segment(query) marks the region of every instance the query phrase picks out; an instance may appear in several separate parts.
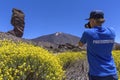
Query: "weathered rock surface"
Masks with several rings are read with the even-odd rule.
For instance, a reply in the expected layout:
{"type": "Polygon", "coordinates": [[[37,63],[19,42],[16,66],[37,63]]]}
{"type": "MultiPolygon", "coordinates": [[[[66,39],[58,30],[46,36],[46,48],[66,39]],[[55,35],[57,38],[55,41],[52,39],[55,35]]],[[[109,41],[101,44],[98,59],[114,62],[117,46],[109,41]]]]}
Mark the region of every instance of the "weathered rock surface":
{"type": "Polygon", "coordinates": [[[16,42],[20,42],[31,43],[29,44],[33,43],[35,43],[30,40],[22,38],[17,37],[12,35],[8,33],[2,32],[0,32],[0,40],[10,40],[16,42]]]}
{"type": "Polygon", "coordinates": [[[66,80],[88,80],[88,67],[87,60],[79,60],[69,65],[66,70],[66,80]]]}
{"type": "Polygon", "coordinates": [[[65,43],[67,44],[59,44],[57,49],[58,49],[59,52],[70,51],[81,51],[82,49],[77,46],[73,45],[69,43],[65,43]]]}
{"type": "Polygon", "coordinates": [[[13,14],[12,13],[11,23],[14,27],[14,29],[7,32],[8,33],[13,35],[17,37],[22,37],[24,32],[24,28],[25,24],[24,19],[25,16],[23,12],[20,10],[13,8],[12,12],[13,14]]]}

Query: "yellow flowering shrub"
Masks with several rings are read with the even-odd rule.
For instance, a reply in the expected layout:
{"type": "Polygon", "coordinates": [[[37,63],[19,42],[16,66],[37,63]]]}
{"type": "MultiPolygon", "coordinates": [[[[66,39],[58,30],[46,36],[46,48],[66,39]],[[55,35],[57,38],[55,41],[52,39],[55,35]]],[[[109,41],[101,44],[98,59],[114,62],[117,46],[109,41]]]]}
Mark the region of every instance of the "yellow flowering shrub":
{"type": "MultiPolygon", "coordinates": [[[[85,59],[86,55],[86,52],[84,51],[80,51],[82,52],[66,52],[58,54],[57,55],[58,59],[59,57],[62,62],[61,64],[65,67],[63,68],[65,68],[71,63],[77,60],[81,59],[85,59]]],[[[114,50],[112,53],[115,60],[115,62],[118,72],[119,80],[120,80],[120,50],[114,50]]]]}
{"type": "Polygon", "coordinates": [[[39,47],[36,47],[32,45],[20,42],[18,43],[17,44],[11,41],[3,40],[5,41],[0,41],[0,80],[62,80],[62,79],[64,75],[64,71],[62,69],[62,65],[61,67],[60,62],[59,58],[58,58],[44,49],[39,47]]]}
{"type": "Polygon", "coordinates": [[[85,52],[86,51],[81,52],[83,51],[79,52],[64,52],[59,54],[59,52],[57,55],[58,59],[59,57],[62,62],[61,65],[65,68],[67,68],[68,65],[69,67],[70,63],[71,63],[81,59],[85,59],[85,55],[86,57],[85,52]]]}
{"type": "Polygon", "coordinates": [[[115,60],[116,67],[117,67],[119,79],[120,77],[120,50],[114,50],[112,53],[115,60]]]}

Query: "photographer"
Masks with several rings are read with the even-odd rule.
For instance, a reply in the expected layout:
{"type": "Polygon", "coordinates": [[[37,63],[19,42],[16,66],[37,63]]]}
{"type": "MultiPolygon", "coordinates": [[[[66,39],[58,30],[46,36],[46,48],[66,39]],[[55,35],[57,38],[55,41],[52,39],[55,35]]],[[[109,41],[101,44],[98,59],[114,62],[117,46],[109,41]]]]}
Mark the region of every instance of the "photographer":
{"type": "Polygon", "coordinates": [[[89,23],[85,24],[85,28],[87,28],[82,35],[82,36],[79,42],[79,46],[81,47],[85,44],[87,44],[87,55],[89,66],[89,70],[88,74],[89,76],[89,80],[118,80],[116,67],[114,61],[113,57],[112,56],[112,50],[114,43],[115,37],[115,33],[113,29],[112,28],[104,27],[102,25],[105,21],[104,17],[104,13],[103,12],[99,10],[95,10],[90,13],[90,18],[89,16],[88,22],[89,23]]]}

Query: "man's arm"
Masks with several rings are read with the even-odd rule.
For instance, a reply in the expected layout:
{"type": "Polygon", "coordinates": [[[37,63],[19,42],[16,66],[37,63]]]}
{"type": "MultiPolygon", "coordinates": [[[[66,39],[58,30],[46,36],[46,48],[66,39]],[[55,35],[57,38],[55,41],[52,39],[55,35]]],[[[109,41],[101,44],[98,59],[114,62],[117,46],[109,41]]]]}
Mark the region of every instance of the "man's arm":
{"type": "Polygon", "coordinates": [[[81,47],[85,44],[86,44],[88,35],[87,34],[85,31],[82,35],[82,36],[78,43],[78,46],[81,47]]]}

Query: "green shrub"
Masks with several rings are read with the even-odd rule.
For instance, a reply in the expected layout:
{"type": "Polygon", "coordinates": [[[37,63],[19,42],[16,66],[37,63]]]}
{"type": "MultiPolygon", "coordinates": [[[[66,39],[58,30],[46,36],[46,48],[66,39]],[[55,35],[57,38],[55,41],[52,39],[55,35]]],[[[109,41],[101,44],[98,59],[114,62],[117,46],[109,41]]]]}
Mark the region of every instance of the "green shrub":
{"type": "Polygon", "coordinates": [[[24,43],[17,43],[17,44],[11,41],[6,41],[6,40],[4,41],[0,41],[0,80],[62,80],[62,79],[64,75],[64,71],[62,69],[62,65],[61,67],[60,62],[59,58],[58,58],[44,49],[39,47],[36,47],[32,45],[24,43]]]}
{"type": "Polygon", "coordinates": [[[86,54],[85,54],[84,50],[82,53],[82,51],[80,52],[65,52],[57,54],[57,57],[61,59],[60,60],[63,62],[61,64],[64,68],[65,69],[72,63],[76,61],[81,59],[85,59],[86,54]]]}
{"type": "Polygon", "coordinates": [[[118,71],[118,75],[120,79],[120,50],[115,50],[112,52],[114,57],[116,66],[118,71]]]}

